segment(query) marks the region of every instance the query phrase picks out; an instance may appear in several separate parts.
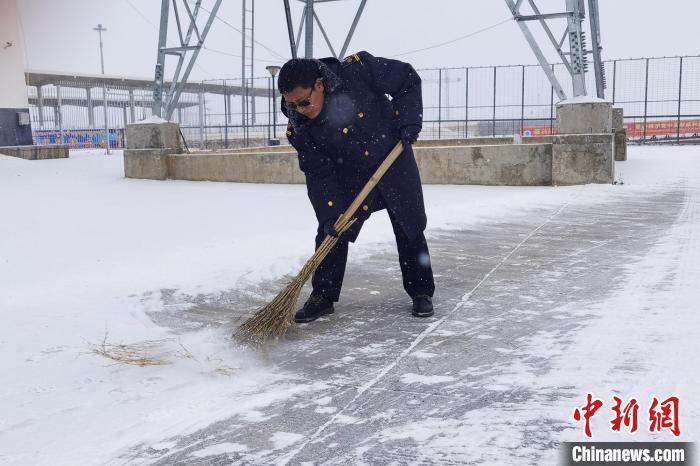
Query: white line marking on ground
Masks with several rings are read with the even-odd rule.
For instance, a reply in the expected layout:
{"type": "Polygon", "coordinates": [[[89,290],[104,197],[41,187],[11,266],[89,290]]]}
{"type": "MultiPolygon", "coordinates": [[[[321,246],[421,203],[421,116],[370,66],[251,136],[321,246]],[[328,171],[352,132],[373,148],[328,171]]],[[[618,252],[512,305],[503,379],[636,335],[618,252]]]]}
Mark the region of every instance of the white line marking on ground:
{"type": "MultiPolygon", "coordinates": [[[[469,292],[465,294],[452,310],[446,313],[443,317],[429,325],[424,331],[420,333],[406,349],[399,354],[394,361],[385,367],[371,380],[357,388],[357,393],[348,403],[321,426],[297,448],[278,459],[274,464],[286,465],[293,459],[311,442],[317,438],[329,426],[333,423],[366,392],[383,379],[383,377],[393,369],[419,344],[455,312],[465,305],[484,282],[499,268],[524,244],[541,229],[559,215],[573,201],[567,201],[541,224],[534,229],[519,243],[513,248],[488,272],[482,278],[469,292]]],[[[585,186],[584,184],[579,190],[578,197],[585,186]]],[[[495,317],[505,314],[505,312],[495,317]]]]}

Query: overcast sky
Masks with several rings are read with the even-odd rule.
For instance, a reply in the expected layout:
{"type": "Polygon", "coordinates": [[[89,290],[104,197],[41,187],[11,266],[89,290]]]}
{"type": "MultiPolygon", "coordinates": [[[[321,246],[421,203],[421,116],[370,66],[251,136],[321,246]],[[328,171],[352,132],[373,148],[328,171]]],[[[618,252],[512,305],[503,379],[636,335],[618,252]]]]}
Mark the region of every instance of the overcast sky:
{"type": "MultiPolygon", "coordinates": [[[[100,73],[98,36],[92,29],[100,22],[108,29],[104,36],[105,66],[107,74],[152,77],[155,64],[160,6],[160,0],[18,0],[26,45],[27,69],[88,73],[100,73]]],[[[369,0],[348,51],[366,50],[378,56],[392,56],[438,44],[485,29],[509,18],[510,14],[504,0],[369,0]]],[[[653,56],[700,55],[698,23],[700,16],[700,0],[600,0],[603,59],[653,56]]],[[[511,20],[452,44],[396,57],[411,62],[416,68],[516,64],[530,64],[536,62],[517,25],[511,20]]],[[[273,63],[282,64],[290,55],[282,0],[256,0],[255,39],[270,50],[256,43],[256,75],[266,76],[265,66],[273,63]]],[[[215,21],[205,46],[218,51],[203,50],[190,79],[235,78],[241,75],[240,57],[241,49],[241,34],[221,21],[215,21]]],[[[317,5],[317,12],[337,52],[341,47],[360,0],[344,0],[317,5]]],[[[241,25],[241,0],[224,0],[218,16],[238,29],[241,25]]],[[[542,12],[563,11],[565,0],[536,0],[542,12]]],[[[319,57],[331,55],[317,27],[314,54],[319,57]]],[[[294,27],[298,27],[303,3],[293,0],[294,27]]],[[[554,61],[553,48],[542,40],[547,55],[554,61]]],[[[560,36],[565,24],[562,19],[555,27],[555,35],[560,36]]],[[[172,72],[174,59],[166,64],[166,75],[172,72]]],[[[172,28],[168,39],[173,45],[177,34],[172,28]]],[[[209,9],[214,1],[205,0],[203,4],[209,9]]],[[[531,24],[533,31],[541,29],[537,24],[531,24]]]]}

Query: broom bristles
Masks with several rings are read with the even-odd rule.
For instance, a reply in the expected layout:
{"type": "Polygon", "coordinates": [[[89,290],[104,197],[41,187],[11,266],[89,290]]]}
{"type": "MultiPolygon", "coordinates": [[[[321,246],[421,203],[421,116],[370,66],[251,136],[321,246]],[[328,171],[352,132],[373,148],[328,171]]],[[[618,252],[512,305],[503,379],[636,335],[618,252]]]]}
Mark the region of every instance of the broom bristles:
{"type": "MultiPolygon", "coordinates": [[[[271,302],[256,311],[254,315],[245,321],[238,329],[238,334],[251,342],[259,344],[265,343],[271,337],[279,338],[284,335],[292,322],[296,307],[302,288],[311,277],[319,265],[337,242],[339,237],[327,236],[319,247],[297,275],[271,302]]],[[[339,236],[349,229],[356,220],[352,219],[343,227],[337,230],[339,236]]]]}
{"type": "MultiPolygon", "coordinates": [[[[303,286],[336,243],[339,238],[327,236],[311,258],[307,262],[294,280],[270,303],[260,309],[240,326],[238,333],[258,343],[263,343],[271,336],[279,337],[284,334],[291,323],[297,301],[303,286]]],[[[351,218],[368,195],[404,149],[403,142],[399,141],[390,152],[346,210],[338,219],[334,226],[339,236],[349,229],[356,220],[351,218]]]]}

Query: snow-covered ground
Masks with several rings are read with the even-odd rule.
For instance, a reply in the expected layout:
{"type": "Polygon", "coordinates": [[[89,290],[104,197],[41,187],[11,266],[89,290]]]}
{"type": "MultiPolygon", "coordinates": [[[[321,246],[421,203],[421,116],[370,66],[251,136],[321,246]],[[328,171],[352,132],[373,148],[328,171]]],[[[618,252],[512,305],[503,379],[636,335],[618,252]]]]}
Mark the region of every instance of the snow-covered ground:
{"type": "MultiPolygon", "coordinates": [[[[248,287],[296,271],[312,252],[315,220],[303,186],[136,180],[124,179],[120,152],[107,156],[97,151],[73,151],[69,159],[30,162],[0,155],[0,464],[120,464],[116,457],[139,443],[170,449],[165,439],[187,434],[235,415],[255,420],[269,404],[325,388],[323,380],[300,382],[291,373],[266,362],[265,358],[230,342],[230,326],[175,333],[148,317],[164,309],[163,289],[194,295],[248,287]],[[151,341],[154,356],[168,364],[142,367],[116,363],[93,352],[104,344],[135,344],[151,341]]],[[[658,226],[665,231],[646,255],[630,260],[615,295],[576,313],[600,316],[571,340],[560,341],[550,335],[534,334],[528,348],[553,360],[553,371],[529,380],[531,390],[554,385],[579,387],[607,400],[617,390],[626,397],[636,396],[642,405],[654,395],[679,394],[683,404],[683,440],[696,440],[700,425],[699,374],[690,368],[698,353],[700,282],[700,147],[630,147],[630,161],[617,165],[625,186],[533,187],[425,186],[429,224],[428,235],[470,229],[489,223],[527,219],[533,209],[556,211],[564,205],[601,206],[618,198],[619,190],[641,196],[672,188],[682,190],[687,199],[673,224],[658,226]],[[612,354],[629,358],[644,353],[644,367],[633,372],[621,370],[612,354]],[[631,377],[640,371],[665,375],[653,381],[631,377]]],[[[388,218],[383,212],[367,223],[351,252],[351,261],[360,262],[370,251],[395,248],[388,218]]],[[[413,430],[383,432],[389,438],[417,438],[440,450],[440,438],[431,439],[431,428],[451,429],[431,419],[414,423],[413,430]]],[[[572,425],[571,405],[532,406],[522,412],[522,423],[534,416],[558,417],[572,425]]],[[[275,450],[303,443],[303,436],[281,429],[269,440],[275,450]]],[[[194,457],[247,450],[244,444],[230,443],[201,449],[194,457]]],[[[529,374],[510,367],[494,377],[493,384],[508,384],[529,374]]],[[[403,374],[407,383],[441,383],[452,379],[444,375],[427,381],[418,374],[403,374]]],[[[581,439],[579,430],[566,431],[559,440],[581,439]]],[[[469,448],[499,448],[477,442],[469,448]]],[[[501,429],[518,428],[518,418],[501,429]]],[[[487,408],[477,416],[493,415],[487,408]]]]}

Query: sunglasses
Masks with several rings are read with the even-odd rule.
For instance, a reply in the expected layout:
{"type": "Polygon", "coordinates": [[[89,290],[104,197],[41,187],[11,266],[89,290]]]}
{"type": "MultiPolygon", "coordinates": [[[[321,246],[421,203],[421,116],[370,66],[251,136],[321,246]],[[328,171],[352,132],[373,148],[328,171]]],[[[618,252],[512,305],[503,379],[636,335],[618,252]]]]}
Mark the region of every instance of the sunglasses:
{"type": "Polygon", "coordinates": [[[313,86],[307,97],[300,101],[295,103],[296,102],[290,102],[286,101],[285,104],[287,108],[291,110],[295,110],[298,108],[305,108],[311,105],[310,98],[315,89],[313,86]]]}

